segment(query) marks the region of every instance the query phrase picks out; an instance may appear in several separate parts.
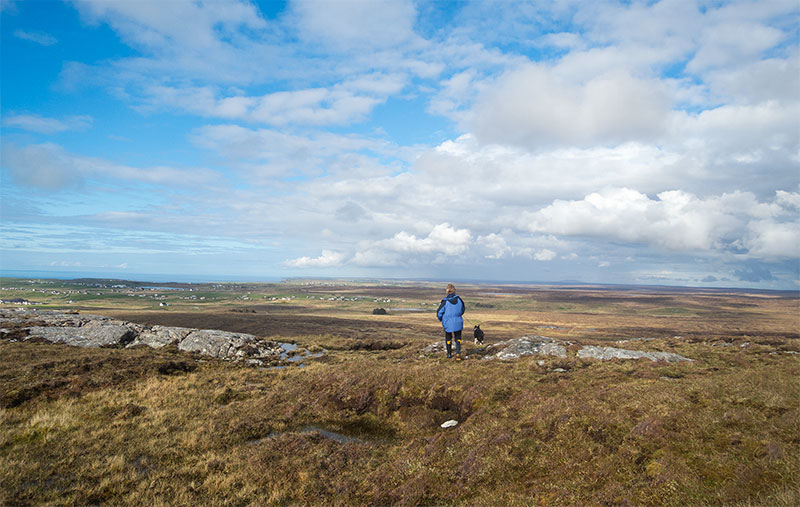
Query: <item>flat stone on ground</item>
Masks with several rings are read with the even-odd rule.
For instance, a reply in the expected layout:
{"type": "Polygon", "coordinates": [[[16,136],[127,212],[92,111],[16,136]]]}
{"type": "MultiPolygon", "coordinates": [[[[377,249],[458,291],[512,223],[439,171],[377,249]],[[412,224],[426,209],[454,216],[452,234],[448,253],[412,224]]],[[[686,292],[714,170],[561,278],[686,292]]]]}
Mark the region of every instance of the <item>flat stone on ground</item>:
{"type": "Polygon", "coordinates": [[[691,361],[693,360],[675,353],[663,352],[649,352],[630,350],[611,347],[589,346],[585,346],[577,352],[577,358],[584,358],[605,360],[616,359],[649,359],[653,361],[665,361],[670,362],[691,361]]]}

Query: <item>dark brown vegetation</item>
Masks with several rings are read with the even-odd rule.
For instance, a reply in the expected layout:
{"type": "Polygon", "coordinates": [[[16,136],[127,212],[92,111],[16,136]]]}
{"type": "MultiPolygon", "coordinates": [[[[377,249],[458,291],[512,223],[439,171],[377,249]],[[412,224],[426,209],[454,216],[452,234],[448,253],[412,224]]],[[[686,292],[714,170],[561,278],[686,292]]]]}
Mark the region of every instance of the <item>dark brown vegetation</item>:
{"type": "Polygon", "coordinates": [[[388,321],[378,321],[372,322],[347,318],[342,318],[314,315],[304,315],[300,312],[286,314],[273,312],[239,313],[212,310],[204,313],[190,312],[171,312],[125,313],[115,312],[114,315],[120,318],[150,325],[164,325],[205,329],[220,329],[228,331],[253,334],[273,339],[277,337],[294,338],[310,335],[333,334],[340,337],[351,338],[367,337],[372,333],[385,333],[389,331],[401,336],[404,330],[410,330],[410,325],[388,321]]]}
{"type": "MultiPolygon", "coordinates": [[[[465,345],[472,358],[459,363],[439,357],[420,357],[420,348],[440,338],[432,312],[372,316],[373,301],[352,305],[292,303],[292,310],[266,304],[233,306],[256,310],[240,313],[225,305],[159,311],[124,308],[104,313],[145,323],[215,328],[290,339],[311,350],[327,349],[303,368],[259,369],[189,357],[174,350],[126,349],[80,349],[51,344],[0,342],[0,505],[57,504],[201,504],[228,505],[318,503],[360,504],[579,505],[797,505],[800,499],[800,354],[797,299],[744,294],[628,293],[588,290],[566,294],[556,290],[464,288],[470,319],[481,323],[489,343],[526,334],[542,334],[581,343],[677,352],[696,361],[674,364],[646,361],[599,361],[530,357],[511,362],[477,360],[479,348],[465,345]],[[453,418],[460,424],[445,430],[439,424],[453,418]]],[[[436,300],[439,288],[379,288],[383,297],[436,300]]],[[[368,288],[348,285],[325,293],[373,295],[368,288]]]]}

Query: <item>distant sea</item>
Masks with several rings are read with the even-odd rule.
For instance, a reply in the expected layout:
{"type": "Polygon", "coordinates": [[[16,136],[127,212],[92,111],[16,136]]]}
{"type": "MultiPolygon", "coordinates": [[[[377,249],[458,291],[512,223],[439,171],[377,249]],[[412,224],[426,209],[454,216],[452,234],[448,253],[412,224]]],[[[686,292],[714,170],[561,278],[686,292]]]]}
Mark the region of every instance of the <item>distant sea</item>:
{"type": "Polygon", "coordinates": [[[14,278],[30,278],[66,280],[84,278],[125,280],[133,281],[148,282],[208,283],[213,282],[253,282],[276,283],[281,281],[285,278],[263,276],[209,275],[184,275],[141,273],[97,272],[65,271],[23,270],[14,270],[0,269],[0,276],[14,278]]]}

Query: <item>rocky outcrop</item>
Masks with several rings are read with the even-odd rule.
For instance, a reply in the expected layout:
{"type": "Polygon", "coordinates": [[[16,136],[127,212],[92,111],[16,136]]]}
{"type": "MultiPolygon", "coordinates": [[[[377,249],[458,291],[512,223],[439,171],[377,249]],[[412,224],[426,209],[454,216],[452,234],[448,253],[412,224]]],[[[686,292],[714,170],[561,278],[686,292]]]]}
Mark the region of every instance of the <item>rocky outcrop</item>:
{"type": "Polygon", "coordinates": [[[178,343],[179,350],[196,353],[222,359],[266,359],[272,357],[280,357],[283,350],[277,343],[260,340],[251,334],[241,334],[215,330],[194,330],[178,343]]]}
{"type": "Polygon", "coordinates": [[[605,360],[616,359],[649,359],[653,361],[665,361],[670,362],[693,361],[690,359],[675,353],[661,352],[649,352],[630,350],[611,347],[585,346],[577,352],[577,358],[584,358],[605,360]]]}
{"type": "Polygon", "coordinates": [[[29,338],[41,338],[56,343],[65,343],[70,345],[83,347],[124,346],[133,341],[135,336],[135,328],[124,323],[93,321],[89,321],[80,326],[37,326],[29,328],[29,338]]]}
{"type": "MultiPolygon", "coordinates": [[[[482,355],[484,360],[492,359],[509,360],[514,360],[524,356],[534,355],[543,356],[552,356],[558,358],[566,358],[571,355],[566,348],[572,343],[553,338],[542,336],[524,336],[518,338],[492,344],[475,353],[482,355]]],[[[650,352],[598,346],[583,346],[574,357],[585,359],[609,360],[614,359],[648,359],[652,361],[663,361],[670,362],[691,361],[693,360],[675,353],[654,351],[650,352]]],[[[422,356],[443,354],[445,349],[443,340],[428,345],[421,352],[422,356]]]]}
{"type": "MultiPolygon", "coordinates": [[[[530,355],[548,355],[563,358],[567,356],[566,346],[570,343],[543,336],[524,336],[519,338],[496,343],[488,346],[476,353],[484,356],[483,359],[492,359],[511,360],[530,355]]],[[[444,340],[440,340],[429,345],[421,350],[421,356],[444,354],[446,349],[444,340]]]]}
{"type": "Polygon", "coordinates": [[[509,340],[491,345],[486,349],[489,354],[483,359],[499,359],[503,360],[516,359],[523,356],[532,355],[548,355],[563,358],[567,358],[566,342],[551,338],[542,336],[523,336],[523,337],[509,340]]]}
{"type": "Polygon", "coordinates": [[[286,351],[277,343],[248,334],[223,331],[163,326],[145,326],[97,315],[64,313],[53,311],[40,311],[0,309],[0,335],[23,340],[38,338],[52,342],[84,347],[131,347],[145,345],[155,349],[174,344],[180,350],[225,360],[240,361],[261,365],[274,360],[279,360],[286,351]]]}

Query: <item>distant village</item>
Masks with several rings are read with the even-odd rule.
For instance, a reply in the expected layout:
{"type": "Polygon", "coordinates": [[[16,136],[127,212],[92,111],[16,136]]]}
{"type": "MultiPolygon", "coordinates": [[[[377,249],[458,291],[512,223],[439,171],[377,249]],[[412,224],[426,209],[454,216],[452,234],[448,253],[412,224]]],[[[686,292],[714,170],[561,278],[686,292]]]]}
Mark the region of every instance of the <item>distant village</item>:
{"type": "Polygon", "coordinates": [[[0,304],[13,304],[26,306],[31,305],[40,305],[43,303],[33,302],[23,298],[12,298],[10,299],[0,299],[0,304]]]}
{"type": "MultiPolygon", "coordinates": [[[[0,291],[39,293],[49,298],[53,296],[65,298],[69,298],[63,304],[75,304],[77,299],[86,299],[79,296],[97,296],[101,297],[110,294],[119,294],[134,298],[146,298],[159,302],[159,306],[166,308],[168,296],[174,301],[176,299],[190,301],[205,301],[207,297],[191,293],[200,290],[190,287],[171,287],[131,285],[119,283],[104,283],[96,281],[86,282],[75,282],[75,285],[84,285],[86,289],[65,289],[39,288],[26,286],[18,287],[0,287],[0,291]],[[177,296],[176,292],[190,293],[177,296]]],[[[392,299],[357,296],[305,295],[305,299],[314,299],[322,301],[351,302],[370,300],[376,303],[392,303],[392,299]]],[[[10,304],[24,306],[46,304],[20,297],[0,299],[0,304],[10,304]]],[[[262,295],[263,300],[274,302],[283,302],[295,300],[298,296],[292,295],[278,296],[262,295]]],[[[218,285],[214,284],[211,290],[232,290],[232,285],[218,285]]],[[[250,293],[236,297],[242,301],[250,301],[253,295],[250,293]]],[[[27,280],[31,284],[39,283],[41,280],[27,280]]],[[[307,285],[334,285],[332,284],[312,284],[307,285]]],[[[404,298],[398,302],[405,302],[404,298]]]]}
{"type": "MultiPolygon", "coordinates": [[[[22,291],[36,293],[40,293],[45,296],[103,296],[109,293],[125,293],[129,297],[147,298],[160,301],[159,306],[169,306],[166,302],[167,296],[159,292],[150,292],[154,290],[163,291],[181,291],[194,292],[194,288],[183,288],[140,286],[131,286],[124,284],[108,284],[93,282],[91,283],[76,283],[76,285],[85,285],[93,289],[107,289],[103,292],[98,292],[88,289],[75,290],[71,289],[53,289],[29,287],[0,287],[0,291],[22,291]]],[[[0,304],[11,304],[23,306],[40,305],[45,304],[20,297],[13,298],[0,298],[0,304]]],[[[191,300],[206,300],[205,296],[199,296],[192,294],[178,299],[191,300]]],[[[67,304],[77,303],[73,298],[63,302],[67,304]]],[[[28,283],[37,283],[39,280],[28,280],[28,283]]]]}

